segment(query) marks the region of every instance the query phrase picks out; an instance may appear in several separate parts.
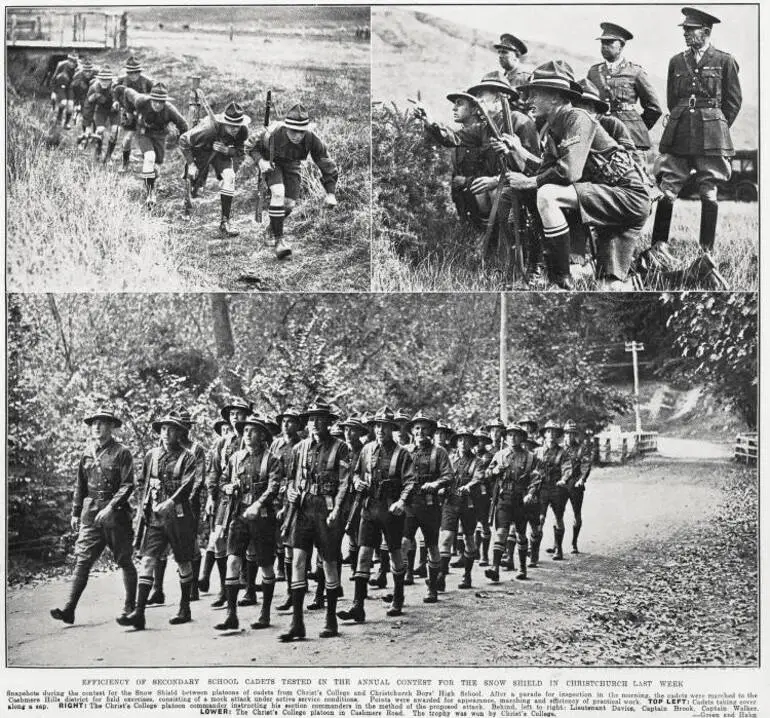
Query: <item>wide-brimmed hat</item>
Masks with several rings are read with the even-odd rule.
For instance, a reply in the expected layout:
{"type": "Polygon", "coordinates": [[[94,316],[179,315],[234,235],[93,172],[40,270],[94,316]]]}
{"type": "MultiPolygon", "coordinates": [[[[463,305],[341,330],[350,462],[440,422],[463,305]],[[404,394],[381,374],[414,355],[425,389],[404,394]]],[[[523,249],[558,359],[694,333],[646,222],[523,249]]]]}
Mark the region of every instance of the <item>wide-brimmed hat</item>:
{"type": "Polygon", "coordinates": [[[236,409],[246,410],[247,414],[252,414],[254,407],[252,402],[248,402],[241,398],[234,398],[220,410],[220,414],[224,420],[229,421],[229,414],[231,410],[236,409]]]}
{"type": "Polygon", "coordinates": [[[426,414],[419,410],[412,418],[407,425],[410,433],[416,423],[420,422],[424,422],[429,424],[431,428],[431,432],[434,433],[438,426],[438,422],[432,417],[426,414]]]}
{"type": "Polygon", "coordinates": [[[272,437],[274,433],[271,427],[272,422],[267,416],[253,414],[244,420],[235,423],[235,428],[238,433],[241,434],[246,426],[254,426],[261,429],[266,433],[268,438],[272,437]]]}
{"type": "Polygon", "coordinates": [[[275,420],[280,426],[285,418],[293,418],[302,424],[304,421],[302,411],[297,407],[292,405],[285,408],[281,412],[275,416],[275,420]]]}
{"type": "Polygon", "coordinates": [[[94,70],[95,68],[90,58],[86,57],[80,61],[80,70],[94,70]]]}
{"type": "Polygon", "coordinates": [[[582,89],[582,100],[592,102],[599,114],[605,114],[609,111],[610,105],[600,97],[598,88],[591,81],[586,78],[579,80],[579,84],[582,89]]]}
{"type": "Polygon", "coordinates": [[[230,422],[223,419],[217,419],[213,426],[215,433],[221,436],[222,430],[225,427],[231,427],[230,422]]]}
{"type": "Polygon", "coordinates": [[[453,435],[456,434],[452,426],[442,419],[438,419],[437,422],[436,431],[444,431],[449,433],[453,435]]]}
{"type": "Polygon", "coordinates": [[[112,82],[114,78],[111,69],[107,67],[102,67],[97,74],[96,77],[97,80],[103,80],[112,82]]]}
{"type": "Polygon", "coordinates": [[[522,433],[526,439],[527,435],[528,437],[528,433],[526,429],[518,423],[513,423],[506,426],[505,431],[506,434],[511,433],[517,431],[522,433]]]}
{"type": "Polygon", "coordinates": [[[488,431],[493,428],[499,428],[502,430],[506,430],[506,425],[500,417],[495,417],[493,420],[485,424],[481,427],[484,431],[488,431]]]}
{"type": "Polygon", "coordinates": [[[323,416],[328,417],[331,421],[335,421],[339,419],[339,415],[335,412],[329,403],[319,398],[316,398],[303,413],[303,418],[307,419],[313,416],[323,416]]]}
{"type": "Polygon", "coordinates": [[[394,414],[394,420],[401,426],[408,424],[411,418],[411,415],[403,409],[399,408],[394,414]]]}
{"type": "Polygon", "coordinates": [[[506,94],[515,99],[519,99],[519,92],[511,86],[507,79],[498,71],[493,71],[484,75],[479,83],[468,88],[467,93],[472,95],[476,92],[482,90],[488,90],[501,93],[506,94]]]}
{"type": "Polygon", "coordinates": [[[528,436],[525,441],[529,448],[533,450],[540,447],[542,444],[538,437],[534,436],[528,436]]]}
{"type": "Polygon", "coordinates": [[[474,96],[466,92],[455,92],[447,95],[447,101],[454,102],[459,99],[465,99],[475,105],[478,100],[474,96]]]}
{"type": "Polygon", "coordinates": [[[235,102],[230,102],[226,107],[223,113],[214,115],[217,122],[233,126],[247,126],[251,123],[251,118],[245,114],[241,105],[235,102]]]}
{"type": "Polygon", "coordinates": [[[143,68],[140,62],[132,55],[127,59],[124,69],[127,73],[132,72],[142,72],[143,68]]]}
{"type": "Polygon", "coordinates": [[[451,440],[453,445],[457,445],[460,438],[467,437],[471,439],[474,445],[478,442],[479,438],[476,434],[472,428],[466,427],[460,427],[454,434],[451,440]]]}
{"type": "Polygon", "coordinates": [[[522,425],[530,424],[534,427],[535,431],[537,430],[539,423],[535,417],[531,415],[527,415],[520,419],[516,422],[522,425]]]}
{"type": "Polygon", "coordinates": [[[148,98],[152,101],[160,101],[164,102],[173,99],[168,93],[166,85],[161,82],[157,82],[153,87],[148,98]]]}
{"type": "Polygon", "coordinates": [[[607,22],[603,22],[599,24],[603,33],[596,39],[601,40],[619,40],[623,42],[633,39],[633,34],[621,26],[614,23],[607,22]]]}
{"type": "Polygon", "coordinates": [[[335,436],[333,437],[344,439],[344,430],[342,426],[338,420],[331,426],[329,431],[330,435],[335,436]]]}
{"type": "Polygon", "coordinates": [[[367,428],[363,422],[361,414],[354,413],[349,416],[344,420],[339,423],[342,428],[355,428],[361,431],[366,432],[367,428]]]}
{"type": "Polygon", "coordinates": [[[477,428],[473,435],[477,438],[477,443],[481,442],[489,444],[493,443],[492,437],[483,430],[483,428],[477,428]]]}
{"type": "Polygon", "coordinates": [[[711,28],[713,25],[721,22],[719,19],[712,15],[692,7],[684,7],[681,11],[684,16],[684,21],[678,25],[681,27],[706,27],[711,28]]]}
{"type": "Polygon", "coordinates": [[[75,50],[72,50],[68,52],[66,60],[76,61],[76,63],[79,59],[79,56],[75,50]]]}
{"type": "Polygon", "coordinates": [[[289,129],[304,131],[308,129],[310,124],[309,114],[301,103],[297,103],[288,112],[284,120],[284,125],[289,129]]]}
{"type": "Polygon", "coordinates": [[[556,90],[571,98],[582,97],[582,88],[575,80],[574,71],[568,63],[560,60],[551,60],[535,68],[528,82],[517,88],[528,90],[535,88],[540,88],[556,90]]]}
{"type": "Polygon", "coordinates": [[[362,424],[365,428],[368,431],[372,429],[374,425],[374,418],[375,414],[371,412],[367,411],[363,411],[360,415],[360,419],[362,424]]]}
{"type": "Polygon", "coordinates": [[[520,56],[527,55],[528,49],[524,42],[515,36],[509,33],[502,34],[498,43],[494,44],[494,48],[499,50],[502,49],[515,52],[520,56]]]}
{"type": "Polygon", "coordinates": [[[543,426],[540,430],[539,434],[544,435],[545,431],[549,429],[553,430],[560,434],[564,432],[562,427],[563,426],[553,419],[549,419],[543,426]]]}
{"type": "Polygon", "coordinates": [[[167,415],[158,420],[152,422],[152,429],[156,434],[160,434],[162,426],[167,425],[174,426],[179,428],[186,432],[190,429],[180,418],[180,417],[174,414],[167,414],[167,415]]]}
{"type": "Polygon", "coordinates": [[[171,413],[176,416],[186,425],[188,429],[192,428],[194,421],[189,411],[185,410],[178,410],[171,413]]]}
{"type": "Polygon", "coordinates": [[[570,419],[565,422],[562,428],[563,433],[572,432],[579,433],[579,428],[577,424],[574,420],[570,419]]]}
{"type": "Polygon", "coordinates": [[[372,425],[381,424],[388,424],[397,429],[401,428],[399,422],[396,418],[392,410],[387,405],[378,409],[376,413],[370,419],[372,425]]]}
{"type": "Polygon", "coordinates": [[[122,426],[122,422],[116,415],[113,410],[106,407],[100,407],[99,409],[84,418],[83,420],[86,425],[91,426],[95,421],[100,419],[111,422],[116,429],[122,426]]]}

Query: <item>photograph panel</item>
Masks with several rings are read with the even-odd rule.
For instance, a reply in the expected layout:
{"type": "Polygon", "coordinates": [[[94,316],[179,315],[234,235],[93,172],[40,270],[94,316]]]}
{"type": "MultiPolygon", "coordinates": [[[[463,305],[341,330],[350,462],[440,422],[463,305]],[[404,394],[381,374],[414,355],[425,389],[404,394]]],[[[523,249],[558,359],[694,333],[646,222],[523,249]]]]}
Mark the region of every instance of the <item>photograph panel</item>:
{"type": "Polygon", "coordinates": [[[388,291],[542,290],[553,287],[578,290],[757,290],[758,284],[759,9],[757,5],[708,5],[707,12],[668,5],[640,4],[617,6],[583,4],[575,6],[431,6],[373,7],[372,57],[374,225],[373,238],[373,288],[388,291]]]}
{"type": "Polygon", "coordinates": [[[757,297],[751,294],[513,294],[411,295],[222,294],[8,295],[8,485],[6,643],[8,666],[69,668],[230,666],[308,668],[324,666],[494,667],[758,666],[757,297]]]}
{"type": "Polygon", "coordinates": [[[6,8],[7,285],[11,291],[368,291],[370,287],[370,8],[356,5],[343,7],[265,6],[6,8]]]}

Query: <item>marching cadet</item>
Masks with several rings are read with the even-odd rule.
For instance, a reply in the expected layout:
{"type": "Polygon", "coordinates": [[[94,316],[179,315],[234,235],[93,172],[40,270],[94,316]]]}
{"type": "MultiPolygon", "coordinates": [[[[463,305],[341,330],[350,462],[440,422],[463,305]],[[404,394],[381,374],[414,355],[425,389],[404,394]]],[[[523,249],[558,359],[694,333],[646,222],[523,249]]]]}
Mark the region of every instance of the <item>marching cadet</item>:
{"type": "Polygon", "coordinates": [[[687,7],[682,9],[684,38],[688,49],[674,56],[669,63],[667,85],[667,102],[670,115],[660,142],[660,189],[663,195],[658,204],[651,240],[653,251],[668,240],[674,201],[694,170],[701,202],[699,242],[703,251],[710,253],[714,247],[718,214],[717,184],[729,180],[732,171],[730,160],[735,154],[729,131],[741,108],[742,99],[737,61],[729,54],[711,46],[711,32],[714,24],[721,22],[716,17],[696,9],[687,7]]]}
{"type": "Polygon", "coordinates": [[[133,107],[136,114],[136,122],[137,144],[143,156],[142,175],[146,190],[146,204],[149,210],[157,203],[156,181],[165,158],[165,147],[169,124],[174,125],[180,136],[188,130],[187,122],[170,100],[165,84],[158,82],[149,93],[140,93],[127,87],[124,94],[125,102],[133,107]]]}
{"type": "MultiPolygon", "coordinates": [[[[505,33],[500,36],[500,41],[493,46],[497,53],[498,61],[506,79],[513,88],[526,84],[530,78],[531,74],[521,68],[521,58],[527,54],[528,49],[525,43],[515,36],[509,33],[505,33]]],[[[518,99],[512,100],[512,107],[521,112],[526,113],[528,109],[526,105],[518,99]]]]}
{"type": "Polygon", "coordinates": [[[488,434],[491,440],[491,445],[490,450],[493,455],[504,447],[505,443],[505,436],[506,426],[500,417],[497,417],[482,427],[482,432],[488,434]]]}
{"type": "Polygon", "coordinates": [[[437,426],[434,438],[434,443],[444,449],[449,455],[453,450],[452,441],[455,435],[453,428],[447,422],[442,419],[437,421],[437,426]]]}
{"type": "MultiPolygon", "coordinates": [[[[190,414],[187,410],[182,409],[176,412],[172,412],[186,428],[186,432],[180,437],[180,442],[183,447],[192,453],[195,460],[196,481],[190,495],[190,504],[195,521],[196,549],[192,560],[193,576],[190,601],[199,601],[198,582],[198,577],[201,565],[200,551],[197,542],[200,524],[201,508],[201,494],[205,489],[205,483],[207,464],[207,459],[204,447],[199,443],[191,439],[189,435],[194,423],[190,414]]],[[[162,604],[166,603],[163,589],[165,572],[167,567],[167,552],[163,557],[158,559],[154,570],[152,590],[147,600],[147,605],[162,604]]]]}
{"type": "MultiPolygon", "coordinates": [[[[302,413],[297,407],[288,407],[276,416],[276,422],[281,428],[281,434],[272,440],[270,451],[280,459],[281,475],[279,490],[275,498],[275,508],[279,522],[283,517],[285,510],[285,498],[288,482],[293,474],[293,448],[301,440],[300,431],[303,426],[302,413]]],[[[286,547],[281,537],[280,525],[276,527],[277,581],[287,581],[287,598],[286,603],[279,606],[276,610],[289,610],[291,606],[291,549],[286,547]]]]}
{"type": "Polygon", "coordinates": [[[394,418],[398,425],[398,430],[394,434],[394,439],[401,445],[405,446],[411,443],[411,437],[408,430],[408,426],[411,416],[411,415],[404,410],[399,408],[394,414],[394,418]]]}
{"type": "Polygon", "coordinates": [[[236,398],[221,409],[221,418],[229,423],[232,431],[216,440],[211,452],[208,475],[206,485],[208,495],[205,508],[205,514],[213,517],[213,527],[211,531],[204,561],[203,574],[199,581],[200,591],[208,592],[211,570],[216,562],[220,581],[220,592],[212,607],[219,608],[226,604],[225,585],[227,561],[227,538],[224,523],[229,504],[229,497],[222,494],[219,489],[228,461],[235,452],[240,449],[241,437],[238,431],[238,424],[252,414],[253,405],[240,398],[236,398]]]}
{"type": "Polygon", "coordinates": [[[585,111],[572,107],[571,100],[581,98],[582,91],[568,65],[560,61],[551,61],[536,68],[530,82],[525,86],[534,114],[548,123],[547,144],[542,160],[523,150],[517,138],[507,142],[515,155],[526,162],[525,173],[509,171],[506,176],[508,184],[515,190],[536,190],[537,208],[543,225],[548,273],[551,282],[561,289],[571,289],[570,266],[570,228],[564,211],[579,211],[581,223],[595,226],[597,237],[597,262],[601,288],[607,290],[622,289],[629,272],[635,246],[651,207],[650,193],[646,178],[627,150],[622,147],[585,111]]]}
{"type": "MultiPolygon", "coordinates": [[[[335,193],[338,179],[338,168],[328,153],[326,145],[311,128],[309,114],[302,104],[296,104],[288,112],[283,122],[275,126],[264,128],[251,136],[246,145],[246,151],[259,165],[270,191],[269,216],[271,233],[276,247],[283,243],[284,220],[293,210],[299,195],[301,182],[300,177],[301,162],[310,156],[321,172],[321,182],[326,193],[324,205],[331,208],[337,205],[335,193]]],[[[283,258],[292,254],[290,249],[278,257],[283,258]]]]}
{"type": "Polygon", "coordinates": [[[244,447],[233,454],[227,465],[220,490],[230,498],[227,532],[227,572],[226,576],[227,614],[225,621],[214,626],[218,630],[238,630],[237,597],[240,586],[239,578],[243,554],[262,570],[262,586],[263,600],[259,619],[250,626],[257,630],[270,627],[270,610],[274,591],[275,577],[274,569],[277,522],[274,505],[274,499],[279,489],[281,468],[279,459],[269,449],[272,434],[266,416],[252,415],[237,423],[236,428],[242,434],[244,447]]]}
{"type": "Polygon", "coordinates": [[[109,547],[117,564],[122,569],[125,592],[125,600],[122,616],[133,612],[137,581],[137,573],[132,560],[132,542],[131,511],[128,501],[134,489],[133,460],[130,451],[113,437],[113,430],[120,427],[122,422],[111,410],[103,408],[84,418],[84,423],[89,427],[92,440],[79,460],[72,509],[71,527],[78,535],[75,545],[75,569],[69,597],[63,609],[55,608],[50,611],[51,617],[69,624],[74,624],[76,607],[88,581],[90,569],[103,552],[105,547],[109,547]]]}
{"type": "Polygon", "coordinates": [[[49,87],[51,91],[51,104],[52,110],[56,110],[56,117],[55,121],[58,125],[64,119],[63,125],[65,129],[69,129],[74,106],[71,85],[78,67],[78,55],[72,50],[66,58],[58,63],[49,81],[49,87]]]}
{"type": "Polygon", "coordinates": [[[583,439],[576,423],[572,420],[568,420],[563,427],[565,439],[565,448],[571,468],[567,485],[569,501],[573,511],[572,554],[578,554],[578,538],[582,525],[582,507],[585,491],[585,485],[591,470],[593,461],[593,444],[587,436],[583,439]]]}
{"type": "Polygon", "coordinates": [[[98,161],[102,160],[102,148],[106,133],[109,139],[117,131],[117,124],[119,117],[117,104],[113,101],[112,90],[113,77],[111,69],[105,66],[101,68],[89,85],[87,95],[82,108],[82,126],[85,134],[92,125],[95,129],[94,140],[94,159],[98,161]]]}
{"type": "MultiPolygon", "coordinates": [[[[540,494],[540,534],[541,538],[549,506],[554,514],[554,545],[553,560],[563,560],[563,549],[562,545],[565,531],[563,519],[568,496],[568,483],[571,467],[568,455],[564,448],[558,443],[563,433],[562,426],[552,420],[548,420],[541,430],[543,445],[534,451],[538,464],[537,469],[543,479],[540,494]]],[[[538,540],[537,549],[533,547],[533,559],[537,559],[538,540]]]]}
{"type": "Polygon", "coordinates": [[[365,611],[364,606],[374,550],[380,545],[383,535],[392,557],[394,586],[392,604],[386,613],[389,617],[402,616],[404,599],[404,559],[401,548],[404,534],[405,513],[415,490],[411,456],[408,450],[394,441],[392,434],[400,428],[390,407],[384,406],[373,417],[375,441],[365,444],[352,472],[353,488],[356,493],[355,503],[362,505],[358,542],[359,546],[358,564],[355,568],[355,586],[354,597],[351,607],[338,613],[339,618],[360,623],[365,622],[365,611]]]}
{"type": "MultiPolygon", "coordinates": [[[[129,105],[125,98],[125,89],[130,88],[140,94],[149,94],[153,86],[153,81],[144,75],[141,63],[132,55],[127,59],[123,75],[117,79],[117,83],[113,91],[113,97],[120,105],[120,115],[122,162],[120,172],[128,172],[130,167],[131,144],[137,128],[137,119],[133,105],[129,105]]],[[[110,158],[117,142],[117,136],[109,141],[107,151],[107,159],[110,158]]]]}
{"type": "Polygon", "coordinates": [[[454,147],[452,176],[450,184],[451,188],[451,196],[460,219],[468,222],[480,229],[484,227],[490,212],[492,203],[490,192],[475,192],[471,189],[478,178],[495,176],[497,169],[497,159],[489,144],[489,130],[480,120],[477,102],[473,95],[463,92],[457,92],[447,95],[448,100],[453,103],[453,120],[462,127],[456,131],[434,120],[423,105],[419,104],[414,110],[415,116],[424,123],[426,133],[436,143],[446,147],[454,147]]]}
{"type": "Polygon", "coordinates": [[[464,589],[472,588],[471,572],[478,551],[474,539],[477,517],[475,505],[483,477],[482,463],[472,452],[478,440],[470,428],[455,433],[456,452],[452,457],[452,468],[454,476],[450,485],[443,505],[439,538],[441,570],[444,577],[448,574],[451,551],[457,534],[458,524],[462,526],[464,537],[464,548],[462,556],[462,566],[464,570],[464,578],[457,588],[464,589]]]}
{"type": "Polygon", "coordinates": [[[336,611],[339,584],[338,559],[343,532],[342,512],[348,489],[349,476],[348,449],[345,443],[331,436],[329,432],[332,423],[339,418],[326,402],[317,399],[302,415],[307,421],[309,436],[294,447],[294,473],[287,489],[288,514],[284,525],[293,554],[291,587],[293,616],[289,630],[278,638],[284,642],[304,639],[306,634],[303,616],[304,598],[307,591],[306,567],[315,545],[321,557],[326,584],[326,623],[319,637],[326,638],[339,636],[336,611]]]}
{"type": "Polygon", "coordinates": [[[527,577],[527,555],[528,549],[527,524],[534,529],[538,521],[538,497],[541,480],[535,456],[525,447],[526,431],[519,424],[511,424],[506,428],[505,447],[496,453],[485,473],[495,481],[492,504],[490,508],[490,524],[494,520],[495,530],[492,565],[484,575],[496,584],[499,580],[499,571],[511,525],[515,526],[520,568],[516,578],[524,581],[527,577]]]}
{"type": "Polygon", "coordinates": [[[70,88],[73,104],[73,111],[76,118],[75,125],[77,125],[77,116],[82,113],[82,107],[88,94],[88,90],[96,74],[96,69],[89,57],[85,57],[74,75],[70,84],[70,88]]]}
{"type": "Polygon", "coordinates": [[[645,156],[651,145],[649,131],[655,125],[662,114],[661,104],[653,87],[645,71],[640,65],[630,62],[622,56],[626,42],[634,38],[632,33],[617,24],[606,22],[600,24],[602,34],[598,39],[601,44],[601,54],[605,61],[593,65],[588,69],[587,79],[597,88],[600,98],[607,103],[610,115],[621,120],[628,130],[637,152],[637,158],[641,165],[645,166],[645,156]],[[637,110],[637,103],[642,109],[641,115],[637,110]]]}
{"type": "Polygon", "coordinates": [[[135,610],[116,619],[119,625],[132,626],[137,630],[145,629],[145,608],[152,584],[155,565],[165,554],[170,545],[179,573],[181,597],[177,615],[168,621],[173,625],[191,622],[190,601],[193,577],[192,562],[195,551],[196,526],[190,503],[190,497],[195,485],[196,477],[195,457],[181,445],[188,428],[176,416],[168,415],[152,424],[153,431],[160,436],[160,445],[150,450],[144,458],[143,471],[144,493],[140,510],[139,536],[142,559],[140,568],[135,610]]]}
{"type": "Polygon", "coordinates": [[[489,565],[489,549],[491,538],[491,531],[489,519],[489,514],[493,480],[486,475],[486,471],[494,455],[491,449],[493,444],[492,439],[483,429],[479,428],[474,434],[476,438],[475,453],[479,466],[480,477],[478,489],[474,502],[476,508],[477,526],[474,537],[476,548],[480,555],[479,566],[484,567],[489,565]]]}
{"type": "Polygon", "coordinates": [[[419,411],[408,424],[414,441],[407,448],[411,455],[415,487],[413,501],[407,508],[404,531],[403,548],[404,554],[414,542],[417,529],[421,530],[426,546],[428,557],[428,595],[422,600],[426,603],[436,603],[438,599],[437,592],[445,590],[445,578],[441,571],[441,564],[438,543],[441,518],[441,509],[438,495],[441,490],[449,487],[452,480],[452,470],[448,454],[445,449],[433,443],[433,437],[437,428],[437,421],[419,411]]]}
{"type": "Polygon", "coordinates": [[[196,196],[200,187],[204,186],[210,168],[214,170],[215,176],[220,182],[220,195],[221,215],[219,229],[219,237],[236,237],[240,233],[230,227],[231,208],[235,190],[236,162],[244,158],[244,147],[248,134],[249,117],[238,103],[230,102],[223,113],[215,115],[215,124],[207,117],[180,137],[179,145],[186,162],[186,177],[193,183],[192,196],[196,196]]]}
{"type": "MultiPolygon", "coordinates": [[[[361,420],[362,416],[353,414],[342,423],[345,435],[345,440],[349,450],[349,462],[351,469],[355,467],[359,456],[364,446],[362,439],[366,436],[367,431],[361,420]]],[[[350,513],[346,526],[346,534],[348,538],[349,553],[344,559],[342,563],[351,565],[354,571],[357,564],[358,550],[358,535],[360,524],[361,506],[349,506],[350,513]]],[[[353,497],[353,491],[349,495],[353,497]]]]}

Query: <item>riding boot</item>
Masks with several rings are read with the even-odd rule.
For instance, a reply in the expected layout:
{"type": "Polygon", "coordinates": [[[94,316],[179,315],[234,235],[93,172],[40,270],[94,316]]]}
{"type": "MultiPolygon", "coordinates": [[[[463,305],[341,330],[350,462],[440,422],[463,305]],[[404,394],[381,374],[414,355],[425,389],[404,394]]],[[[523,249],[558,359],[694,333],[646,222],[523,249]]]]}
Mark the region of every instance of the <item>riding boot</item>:
{"type": "Polygon", "coordinates": [[[659,242],[667,242],[669,239],[670,228],[673,210],[673,201],[664,195],[657,203],[655,218],[650,242],[653,247],[659,242]]]}
{"type": "Polygon", "coordinates": [[[121,615],[126,616],[134,610],[136,603],[136,595],[138,578],[136,569],[133,563],[129,563],[128,565],[123,567],[122,570],[125,593],[125,598],[123,612],[121,615]]]}
{"type": "Polygon", "coordinates": [[[279,636],[279,640],[283,642],[290,642],[296,639],[302,640],[306,637],[306,632],[303,615],[303,606],[306,588],[292,589],[292,611],[293,609],[292,621],[289,630],[279,636]]]}
{"type": "Polygon", "coordinates": [[[227,557],[216,557],[216,562],[220,580],[220,590],[217,599],[211,603],[212,607],[219,608],[225,605],[226,601],[225,587],[227,567],[227,557]]]}
{"type": "Polygon", "coordinates": [[[485,576],[495,583],[499,581],[499,568],[502,558],[503,549],[493,548],[493,554],[492,567],[485,570],[485,576]]]}
{"type": "Polygon", "coordinates": [[[157,561],[154,572],[153,581],[153,590],[147,600],[147,605],[160,605],[165,603],[165,597],[163,589],[165,572],[167,565],[167,558],[164,558],[157,561]]]}
{"type": "Polygon", "coordinates": [[[192,620],[190,608],[190,598],[192,585],[191,582],[180,583],[181,598],[177,615],[169,620],[170,625],[176,625],[190,622],[192,620]]]}
{"type": "Polygon", "coordinates": [[[263,581],[263,599],[261,607],[260,615],[257,621],[251,624],[251,629],[258,630],[266,628],[270,626],[270,613],[272,601],[274,593],[275,584],[272,582],[263,581]]]}
{"type": "Polygon", "coordinates": [[[122,150],[122,161],[121,170],[126,173],[130,168],[130,164],[131,150],[122,150]]]}
{"type": "Polygon", "coordinates": [[[465,564],[466,560],[466,545],[464,540],[465,539],[461,538],[457,540],[458,554],[458,559],[455,561],[450,563],[449,566],[452,568],[463,568],[465,564]]]}
{"type": "Polygon", "coordinates": [[[367,591],[367,581],[366,577],[356,576],[355,583],[354,597],[350,609],[337,612],[337,616],[343,620],[352,620],[359,623],[365,622],[365,612],[364,607],[367,591]]]}
{"type": "Polygon", "coordinates": [[[326,638],[335,637],[339,635],[336,611],[338,598],[337,589],[332,589],[327,592],[326,599],[326,612],[324,629],[318,634],[322,638],[326,638]]]}
{"type": "Polygon", "coordinates": [[[553,560],[563,560],[563,556],[562,545],[565,530],[554,527],[554,537],[556,546],[556,550],[553,556],[553,560]]]}
{"type": "Polygon", "coordinates": [[[50,612],[51,616],[56,620],[60,620],[68,624],[74,623],[74,612],[78,602],[88,582],[89,570],[88,566],[78,563],[76,566],[68,600],[63,609],[54,608],[50,612]]]}
{"type": "Polygon", "coordinates": [[[714,249],[716,229],[718,216],[718,204],[716,201],[701,199],[701,211],[699,241],[701,248],[705,251],[710,252],[714,249]]]}
{"type": "Polygon", "coordinates": [[[214,626],[215,630],[235,630],[239,628],[239,624],[237,614],[237,597],[240,586],[236,585],[229,585],[226,587],[227,603],[227,615],[225,621],[214,626]]]}
{"type": "Polygon", "coordinates": [[[324,608],[325,580],[325,573],[323,567],[320,567],[317,572],[317,582],[314,600],[313,602],[307,605],[307,610],[316,610],[324,608]]]}

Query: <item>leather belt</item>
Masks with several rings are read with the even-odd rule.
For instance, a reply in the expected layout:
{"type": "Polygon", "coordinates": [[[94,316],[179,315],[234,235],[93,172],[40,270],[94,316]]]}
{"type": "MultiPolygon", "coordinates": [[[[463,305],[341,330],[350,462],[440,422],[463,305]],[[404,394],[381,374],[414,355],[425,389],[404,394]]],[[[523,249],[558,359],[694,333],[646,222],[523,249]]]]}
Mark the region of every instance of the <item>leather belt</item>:
{"type": "Polygon", "coordinates": [[[677,104],[677,107],[687,107],[691,109],[708,107],[709,108],[717,108],[721,106],[717,100],[713,98],[707,98],[691,96],[691,97],[684,99],[680,99],[677,104]]]}

